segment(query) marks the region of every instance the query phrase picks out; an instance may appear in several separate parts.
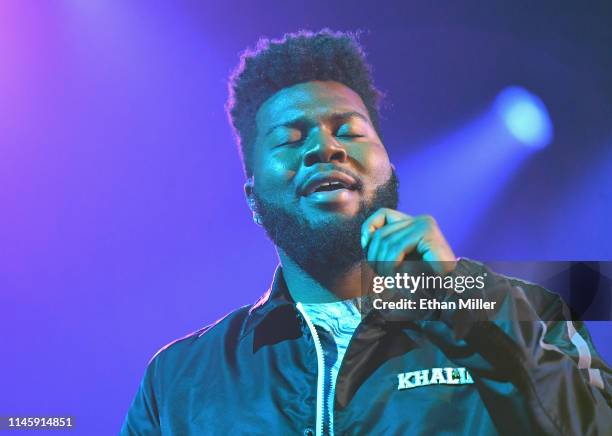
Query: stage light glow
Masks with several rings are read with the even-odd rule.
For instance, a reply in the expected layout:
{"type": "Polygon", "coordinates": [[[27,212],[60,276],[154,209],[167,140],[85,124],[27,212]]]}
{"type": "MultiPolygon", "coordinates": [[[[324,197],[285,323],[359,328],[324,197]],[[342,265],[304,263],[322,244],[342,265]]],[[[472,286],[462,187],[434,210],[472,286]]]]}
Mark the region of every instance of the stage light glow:
{"type": "Polygon", "coordinates": [[[495,110],[508,131],[516,140],[525,145],[535,147],[543,147],[547,145],[552,141],[553,135],[553,126],[547,108],[540,98],[521,87],[513,86],[504,89],[498,95],[495,101],[495,110]]]}

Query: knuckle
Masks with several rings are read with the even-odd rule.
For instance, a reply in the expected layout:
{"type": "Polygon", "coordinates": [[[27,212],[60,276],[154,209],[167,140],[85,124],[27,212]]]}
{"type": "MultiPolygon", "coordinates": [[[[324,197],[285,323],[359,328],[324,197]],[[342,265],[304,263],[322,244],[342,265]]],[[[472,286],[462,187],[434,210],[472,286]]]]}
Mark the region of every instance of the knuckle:
{"type": "Polygon", "coordinates": [[[438,226],[437,222],[433,216],[431,215],[424,215],[422,216],[422,220],[426,225],[427,227],[432,228],[437,228],[438,226]]]}
{"type": "Polygon", "coordinates": [[[425,215],[425,217],[426,221],[432,224],[436,224],[436,222],[435,218],[431,215],[425,215]]]}

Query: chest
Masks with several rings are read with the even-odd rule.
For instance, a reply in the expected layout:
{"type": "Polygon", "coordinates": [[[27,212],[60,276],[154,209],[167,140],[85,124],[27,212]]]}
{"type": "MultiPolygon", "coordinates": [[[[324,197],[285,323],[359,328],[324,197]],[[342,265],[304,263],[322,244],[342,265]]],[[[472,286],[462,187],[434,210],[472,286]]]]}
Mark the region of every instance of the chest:
{"type": "Polygon", "coordinates": [[[324,429],[333,428],[335,434],[360,434],[390,430],[394,433],[424,434],[428,428],[462,434],[476,427],[488,427],[491,422],[470,375],[445,357],[433,344],[421,343],[404,334],[382,334],[357,332],[349,344],[336,380],[330,416],[323,414],[320,384],[320,356],[313,337],[304,329],[296,337],[280,340],[258,340],[251,336],[236,348],[202,361],[198,369],[178,378],[169,389],[163,406],[162,423],[172,434],[209,434],[214,427],[216,435],[228,431],[258,434],[270,429],[290,434],[314,434],[323,419],[333,421],[324,423],[324,429]]]}

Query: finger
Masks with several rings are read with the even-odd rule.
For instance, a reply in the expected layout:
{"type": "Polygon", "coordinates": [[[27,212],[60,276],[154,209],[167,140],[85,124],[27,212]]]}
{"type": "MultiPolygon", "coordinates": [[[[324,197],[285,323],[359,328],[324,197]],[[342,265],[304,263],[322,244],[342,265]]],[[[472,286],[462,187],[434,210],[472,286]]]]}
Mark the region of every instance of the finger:
{"type": "Polygon", "coordinates": [[[392,275],[394,271],[394,258],[389,256],[391,248],[390,240],[401,240],[404,245],[410,242],[406,240],[415,230],[410,230],[413,226],[411,221],[405,220],[398,223],[390,224],[376,231],[369,245],[367,254],[368,260],[374,269],[381,275],[392,275]],[[387,228],[392,226],[394,228],[392,232],[386,232],[387,228]],[[385,237],[381,237],[385,232],[388,233],[385,237]]]}
{"type": "MultiPolygon", "coordinates": [[[[367,250],[367,260],[374,263],[383,262],[387,259],[381,256],[380,247],[389,236],[393,235],[402,229],[411,225],[411,219],[404,219],[404,220],[389,224],[382,227],[375,231],[367,250]]],[[[378,270],[379,270],[376,265],[372,265],[378,270]]]]}
{"type": "MultiPolygon", "coordinates": [[[[437,228],[431,217],[427,216],[421,216],[413,219],[410,225],[404,227],[397,231],[388,234],[377,246],[377,260],[386,262],[391,271],[395,270],[401,262],[413,254],[427,263],[436,271],[444,269],[448,265],[441,265],[442,261],[454,260],[454,255],[448,246],[441,233],[437,232],[437,228]]],[[[376,232],[381,232],[382,229],[376,232]]]]}
{"type": "Polygon", "coordinates": [[[361,230],[361,242],[363,249],[367,246],[373,233],[378,229],[384,226],[384,225],[411,218],[410,216],[389,208],[383,208],[379,209],[364,221],[361,230]]]}
{"type": "Polygon", "coordinates": [[[378,245],[385,239],[389,237],[394,234],[401,229],[411,225],[412,221],[411,219],[405,219],[403,220],[388,224],[376,230],[370,238],[368,252],[372,247],[375,253],[376,252],[378,245]]]}
{"type": "Polygon", "coordinates": [[[379,249],[379,255],[381,259],[384,259],[384,268],[392,273],[398,266],[403,261],[412,253],[415,251],[422,237],[420,230],[412,224],[395,233],[384,241],[384,243],[379,249]]]}
{"type": "Polygon", "coordinates": [[[403,231],[392,234],[386,240],[387,252],[381,255],[393,263],[393,269],[397,268],[400,263],[413,255],[425,262],[437,273],[448,272],[453,269],[456,262],[456,258],[437,226],[433,225],[429,217],[415,218],[412,224],[404,229],[403,231]]]}
{"type": "Polygon", "coordinates": [[[397,232],[390,235],[387,239],[388,247],[394,247],[396,251],[406,251],[405,255],[408,254],[416,248],[411,246],[414,244],[413,239],[417,239],[416,243],[418,243],[420,239],[424,237],[430,229],[428,222],[419,217],[416,217],[411,220],[410,226],[405,228],[403,232],[397,232]],[[410,244],[411,249],[407,248],[410,244]]]}

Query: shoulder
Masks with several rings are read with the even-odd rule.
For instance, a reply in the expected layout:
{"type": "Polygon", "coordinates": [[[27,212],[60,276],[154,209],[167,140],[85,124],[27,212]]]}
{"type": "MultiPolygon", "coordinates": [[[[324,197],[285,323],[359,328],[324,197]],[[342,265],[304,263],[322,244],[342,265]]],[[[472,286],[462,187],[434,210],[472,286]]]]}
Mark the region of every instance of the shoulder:
{"type": "Polygon", "coordinates": [[[227,345],[237,345],[245,321],[252,305],[246,305],[233,311],[216,321],[169,343],[156,352],[149,362],[149,366],[153,366],[166,373],[182,366],[186,366],[195,361],[209,358],[227,349],[227,345]]]}
{"type": "Polygon", "coordinates": [[[486,289],[488,291],[495,289],[509,290],[515,299],[522,300],[528,303],[542,319],[552,320],[565,317],[567,308],[561,296],[557,293],[550,290],[539,284],[531,282],[521,278],[513,277],[494,271],[488,266],[481,262],[465,258],[461,258],[456,266],[463,274],[478,275],[482,275],[485,277],[486,289]]]}

